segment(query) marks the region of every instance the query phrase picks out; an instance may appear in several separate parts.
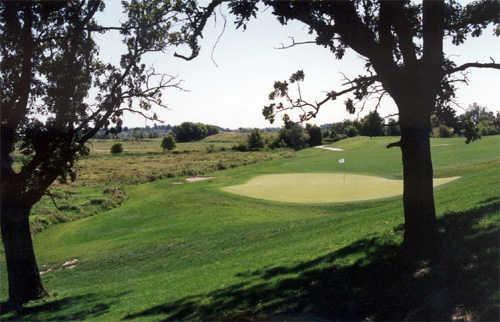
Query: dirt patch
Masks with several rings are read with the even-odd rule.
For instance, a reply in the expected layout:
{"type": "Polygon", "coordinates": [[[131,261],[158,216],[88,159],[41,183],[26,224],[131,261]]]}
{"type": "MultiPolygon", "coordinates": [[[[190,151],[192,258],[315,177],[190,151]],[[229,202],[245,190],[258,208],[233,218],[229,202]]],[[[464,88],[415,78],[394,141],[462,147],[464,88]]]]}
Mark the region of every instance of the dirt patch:
{"type": "Polygon", "coordinates": [[[186,182],[190,183],[202,181],[210,180],[214,179],[214,177],[210,177],[196,176],[192,176],[192,177],[185,178],[186,182]]]}
{"type": "Polygon", "coordinates": [[[59,265],[57,265],[50,267],[46,265],[42,265],[40,272],[40,275],[44,275],[51,272],[58,271],[64,269],[74,269],[81,262],[77,259],[76,258],[69,260],[59,265]]]}

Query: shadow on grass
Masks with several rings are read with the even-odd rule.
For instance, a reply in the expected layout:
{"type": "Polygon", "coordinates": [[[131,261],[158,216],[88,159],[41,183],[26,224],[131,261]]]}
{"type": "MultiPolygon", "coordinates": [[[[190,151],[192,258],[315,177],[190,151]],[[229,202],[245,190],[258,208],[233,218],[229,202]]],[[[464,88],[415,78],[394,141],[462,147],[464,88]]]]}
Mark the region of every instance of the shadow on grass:
{"type": "Polygon", "coordinates": [[[439,219],[442,242],[442,256],[437,263],[410,263],[398,255],[399,248],[390,236],[381,236],[360,240],[333,253],[291,266],[279,266],[237,275],[245,281],[240,283],[205,294],[186,297],[177,301],[152,307],[146,310],[125,316],[124,319],[149,318],[162,318],[166,320],[260,320],[264,319],[351,320],[371,319],[376,320],[436,320],[467,319],[494,320],[498,318],[499,278],[497,267],[499,259],[499,226],[491,219],[499,210],[500,203],[496,200],[484,200],[475,208],[467,211],[447,214],[439,219]],[[342,265],[341,261],[351,256],[359,256],[353,264],[342,265]]]}
{"type": "Polygon", "coordinates": [[[119,298],[130,292],[123,292],[118,294],[98,294],[92,293],[76,296],[72,296],[54,300],[48,300],[38,301],[24,308],[20,311],[14,312],[1,316],[1,321],[11,321],[15,320],[30,321],[41,321],[45,320],[58,321],[68,321],[94,319],[106,313],[110,310],[111,306],[119,302],[119,298]],[[44,318],[44,314],[50,314],[50,317],[44,318]]]}

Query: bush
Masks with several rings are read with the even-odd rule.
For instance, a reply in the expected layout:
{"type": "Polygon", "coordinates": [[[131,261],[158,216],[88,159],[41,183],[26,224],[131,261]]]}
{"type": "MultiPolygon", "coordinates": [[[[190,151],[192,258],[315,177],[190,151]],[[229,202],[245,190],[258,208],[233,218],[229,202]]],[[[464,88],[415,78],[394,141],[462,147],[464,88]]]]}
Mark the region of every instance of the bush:
{"type": "Polygon", "coordinates": [[[176,148],[176,143],[175,138],[171,135],[166,135],[168,136],[164,137],[161,143],[161,146],[164,151],[166,150],[170,151],[176,148]]]}
{"type": "Polygon", "coordinates": [[[347,137],[354,137],[358,135],[359,133],[357,129],[355,128],[357,127],[351,126],[347,126],[345,130],[345,135],[346,133],[347,137]]]}
{"type": "Polygon", "coordinates": [[[246,144],[242,143],[239,144],[232,147],[232,150],[241,152],[245,152],[248,151],[248,148],[246,144]]]}
{"type": "Polygon", "coordinates": [[[116,143],[112,145],[110,149],[111,154],[119,154],[123,152],[123,147],[121,143],[116,143]]]}
{"type": "Polygon", "coordinates": [[[321,128],[315,125],[310,126],[312,125],[307,124],[306,129],[307,133],[309,136],[309,140],[308,142],[309,146],[318,146],[322,144],[323,137],[322,133],[321,128]]]}
{"type": "Polygon", "coordinates": [[[257,129],[253,129],[248,136],[247,141],[247,145],[248,149],[252,151],[256,151],[261,149],[265,147],[265,142],[261,135],[260,131],[257,129]]]}
{"type": "Polygon", "coordinates": [[[432,136],[434,137],[447,138],[452,137],[454,133],[453,129],[444,125],[441,125],[438,127],[433,128],[432,132],[432,136]]]}
{"type": "Polygon", "coordinates": [[[216,126],[208,125],[201,123],[183,122],[182,124],[173,127],[172,130],[174,134],[177,141],[180,142],[184,142],[195,141],[200,140],[210,135],[216,134],[220,131],[216,126]]]}
{"type": "Polygon", "coordinates": [[[283,148],[287,147],[286,143],[285,142],[282,138],[278,136],[278,137],[269,144],[270,149],[283,148]]]}
{"type": "Polygon", "coordinates": [[[303,127],[299,124],[295,123],[291,123],[286,126],[280,130],[279,136],[277,140],[278,142],[283,141],[287,147],[289,147],[295,150],[299,150],[304,148],[308,146],[309,136],[305,132],[303,127]]]}

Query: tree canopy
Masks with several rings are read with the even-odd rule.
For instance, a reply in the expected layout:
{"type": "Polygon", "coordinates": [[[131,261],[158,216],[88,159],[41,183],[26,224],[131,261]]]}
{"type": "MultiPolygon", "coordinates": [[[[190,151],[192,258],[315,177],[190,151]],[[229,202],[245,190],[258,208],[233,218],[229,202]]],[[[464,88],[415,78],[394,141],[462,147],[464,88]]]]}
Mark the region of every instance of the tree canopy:
{"type": "Polygon", "coordinates": [[[184,122],[179,125],[172,128],[172,132],[174,133],[175,137],[178,142],[184,142],[195,141],[200,140],[208,136],[216,134],[219,132],[219,128],[215,126],[201,123],[184,122]]]}

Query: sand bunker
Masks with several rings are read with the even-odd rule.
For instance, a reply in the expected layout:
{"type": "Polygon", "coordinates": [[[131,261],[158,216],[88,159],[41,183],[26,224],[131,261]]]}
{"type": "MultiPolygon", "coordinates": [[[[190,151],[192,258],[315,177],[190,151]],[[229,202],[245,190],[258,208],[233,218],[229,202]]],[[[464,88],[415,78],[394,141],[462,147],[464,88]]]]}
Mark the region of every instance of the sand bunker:
{"type": "Polygon", "coordinates": [[[337,148],[325,146],[323,145],[319,145],[321,146],[316,146],[315,148],[327,150],[332,151],[345,151],[341,148],[337,148]]]}
{"type": "MultiPolygon", "coordinates": [[[[261,199],[286,202],[305,203],[326,203],[359,201],[391,197],[401,195],[403,190],[403,181],[374,176],[336,173],[292,173],[288,174],[279,174],[263,175],[255,177],[243,184],[226,187],[222,190],[244,196],[261,199]]],[[[434,186],[445,184],[460,177],[451,177],[449,178],[438,178],[434,179],[434,186]]]]}
{"type": "Polygon", "coordinates": [[[195,176],[191,177],[185,178],[186,182],[191,183],[196,182],[210,180],[215,178],[213,177],[206,177],[199,176],[195,176]]]}

